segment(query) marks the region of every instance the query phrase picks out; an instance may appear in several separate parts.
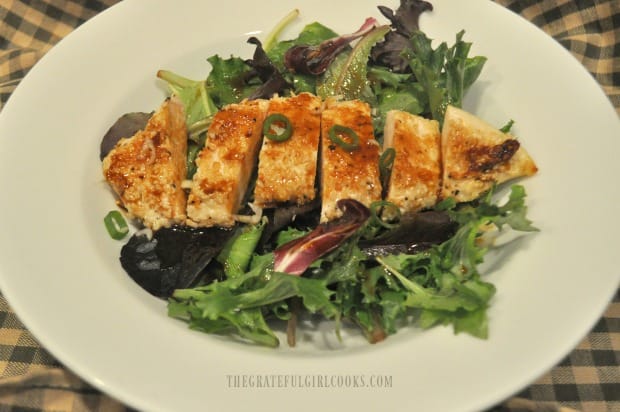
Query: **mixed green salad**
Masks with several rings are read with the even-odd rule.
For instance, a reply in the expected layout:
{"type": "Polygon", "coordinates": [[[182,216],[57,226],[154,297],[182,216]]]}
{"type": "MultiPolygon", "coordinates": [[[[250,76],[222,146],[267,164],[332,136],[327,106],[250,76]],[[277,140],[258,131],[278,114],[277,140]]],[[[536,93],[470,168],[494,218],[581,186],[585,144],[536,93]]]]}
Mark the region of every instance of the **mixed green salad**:
{"type": "MultiPolygon", "coordinates": [[[[432,209],[386,221],[380,210],[391,207],[382,201],[368,208],[347,198],[339,203],[344,216],[329,223],[318,223],[319,205],[288,206],[265,212],[258,223],[239,224],[233,229],[163,228],[149,237],[138,231],[123,248],[120,261],[130,275],[152,293],[168,300],[169,316],[187,321],[191,328],[272,347],[280,345],[272,321],[286,323],[288,345],[295,345],[295,328],[301,317],[309,316],[335,320],[337,335],[344,325],[356,325],[373,344],[409,325],[425,328],[450,324],[456,333],[464,332],[483,339],[488,337],[488,309],[496,288],[484,279],[478,268],[492,244],[483,241],[490,230],[536,231],[526,214],[524,186],[512,185],[506,201],[496,202],[495,188],[473,202],[457,204],[452,198],[444,199],[432,209]],[[146,267],[139,260],[157,263],[146,267]],[[157,276],[156,287],[148,284],[157,276]]],[[[211,117],[223,106],[243,100],[308,92],[324,97],[339,96],[347,100],[360,99],[372,105],[376,137],[381,142],[386,112],[397,109],[442,121],[447,105],[461,106],[465,92],[479,76],[487,58],[469,55],[471,44],[464,41],[464,31],[457,33],[453,44],[443,43],[436,45],[419,28],[419,14],[433,10],[428,1],[403,0],[397,9],[378,7],[388,21],[385,25],[371,18],[352,34],[342,35],[317,22],[306,25],[294,39],[279,40],[281,32],[297,15],[297,11],[290,12],[263,41],[253,37],[247,41],[257,47],[252,58],[211,56],[207,59],[212,68],[206,79],[195,81],[163,69],[157,74],[185,104],[189,134],[188,179],[195,170],[194,158],[204,144],[211,117]]],[[[381,170],[384,180],[390,173],[390,161],[382,158],[381,170]]]]}

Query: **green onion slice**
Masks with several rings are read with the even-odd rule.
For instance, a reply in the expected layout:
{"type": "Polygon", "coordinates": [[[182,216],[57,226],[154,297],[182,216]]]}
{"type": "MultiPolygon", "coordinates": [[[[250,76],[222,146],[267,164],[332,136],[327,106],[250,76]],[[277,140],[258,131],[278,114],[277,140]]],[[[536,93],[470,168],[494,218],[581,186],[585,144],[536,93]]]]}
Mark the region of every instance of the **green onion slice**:
{"type": "Polygon", "coordinates": [[[278,113],[273,113],[266,118],[263,124],[263,135],[271,140],[280,142],[288,139],[292,136],[293,129],[292,125],[290,121],[285,115],[278,113]]]}
{"type": "Polygon", "coordinates": [[[503,126],[503,127],[499,129],[502,133],[509,133],[511,129],[515,122],[514,120],[510,119],[508,123],[503,126]]]}
{"type": "Polygon", "coordinates": [[[380,157],[379,162],[379,166],[380,170],[384,173],[388,171],[392,168],[395,158],[396,153],[394,148],[390,147],[383,151],[383,152],[380,157]]]}
{"type": "Polygon", "coordinates": [[[369,208],[371,216],[371,221],[387,229],[392,229],[398,226],[400,221],[401,216],[401,212],[399,207],[395,204],[391,202],[381,200],[383,201],[376,201],[372,203],[369,208]],[[389,214],[394,217],[394,222],[387,221],[382,218],[381,215],[384,208],[389,208],[391,213],[389,214]]]}
{"type": "Polygon", "coordinates": [[[396,151],[393,147],[389,147],[385,149],[379,158],[379,172],[384,178],[388,178],[387,177],[394,164],[394,160],[396,157],[396,151]]]}
{"type": "Polygon", "coordinates": [[[112,210],[104,218],[104,223],[107,230],[109,234],[113,239],[118,240],[122,239],[126,236],[129,231],[128,226],[124,218],[120,212],[116,210],[112,210]]]}
{"type": "Polygon", "coordinates": [[[355,131],[348,127],[341,125],[335,123],[330,129],[328,133],[331,141],[339,146],[345,150],[350,151],[355,150],[359,148],[359,137],[355,131]]]}

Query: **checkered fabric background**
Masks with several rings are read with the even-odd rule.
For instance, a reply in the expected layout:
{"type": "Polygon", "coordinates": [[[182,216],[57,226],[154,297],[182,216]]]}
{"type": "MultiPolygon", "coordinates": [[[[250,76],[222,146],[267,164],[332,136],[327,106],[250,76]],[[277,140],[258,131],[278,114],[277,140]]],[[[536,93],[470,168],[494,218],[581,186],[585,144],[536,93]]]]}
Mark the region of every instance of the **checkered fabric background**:
{"type": "Polygon", "coordinates": [[[616,0],[542,0],[495,0],[500,4],[519,14],[542,29],[570,51],[586,68],[596,79],[609,97],[619,114],[620,112],[620,11],[620,1],[616,0]]]}
{"type": "MultiPolygon", "coordinates": [[[[604,315],[580,345],[559,364],[533,384],[514,397],[492,409],[493,412],[506,411],[547,411],[620,412],[620,294],[617,294],[604,315]]],[[[64,368],[32,338],[0,294],[0,411],[127,411],[123,405],[96,390],[64,368]]],[[[620,0],[494,0],[541,28],[569,50],[588,70],[596,79],[620,115],[620,0]]],[[[56,43],[78,26],[119,0],[0,0],[0,111],[12,92],[31,67],[56,43]]]]}

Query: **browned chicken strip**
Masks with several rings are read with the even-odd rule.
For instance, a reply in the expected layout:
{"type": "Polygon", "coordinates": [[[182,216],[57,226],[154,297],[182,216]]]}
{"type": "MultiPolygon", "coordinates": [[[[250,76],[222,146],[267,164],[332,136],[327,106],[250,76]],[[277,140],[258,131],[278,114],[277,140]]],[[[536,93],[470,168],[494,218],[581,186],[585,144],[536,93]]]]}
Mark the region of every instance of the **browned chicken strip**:
{"type": "Polygon", "coordinates": [[[121,139],[102,161],[104,177],[118,196],[121,204],[132,216],[141,220],[145,226],[154,230],[185,222],[186,196],[181,183],[186,177],[187,135],[183,104],[176,97],[165,101],[149,120],[144,130],[137,132],[134,136],[121,139]]]}
{"type": "Polygon", "coordinates": [[[321,196],[322,200],[321,221],[324,222],[339,217],[341,213],[336,204],[339,199],[352,198],[368,206],[374,201],[381,200],[381,187],[378,162],[379,158],[379,144],[374,138],[372,121],[369,105],[358,100],[348,101],[339,101],[330,97],[325,103],[325,107],[322,114],[321,137],[321,196]],[[351,136],[337,131],[333,126],[343,126],[350,129],[358,137],[359,141],[355,149],[346,149],[347,143],[351,143],[351,136]]]}
{"type": "Polygon", "coordinates": [[[254,195],[254,203],[260,207],[268,207],[283,203],[290,203],[303,204],[315,199],[315,181],[317,170],[317,159],[320,134],[321,110],[321,98],[308,93],[302,93],[296,96],[287,98],[274,97],[270,100],[267,118],[273,114],[280,114],[286,116],[292,127],[292,134],[287,140],[277,141],[264,137],[259,157],[258,173],[254,195]]]}
{"type": "Polygon", "coordinates": [[[187,207],[187,225],[192,226],[216,226],[229,227],[235,224],[235,215],[238,211],[247,189],[250,178],[256,163],[262,135],[261,130],[268,104],[267,100],[254,100],[226,106],[216,114],[209,128],[205,145],[197,157],[196,162],[197,170],[193,177],[187,207]]]}
{"type": "Polygon", "coordinates": [[[518,177],[534,175],[538,170],[536,165],[528,153],[513,136],[504,133],[475,116],[456,107],[449,106],[445,113],[442,135],[443,180],[441,194],[441,198],[454,197],[457,202],[463,202],[475,199],[488,190],[496,183],[501,183],[518,177]]]}
{"type": "Polygon", "coordinates": [[[440,184],[441,171],[439,122],[431,120],[405,112],[393,110],[387,113],[384,134],[384,149],[393,148],[395,152],[386,200],[398,206],[402,214],[411,213],[434,206],[437,200],[440,184]]]}

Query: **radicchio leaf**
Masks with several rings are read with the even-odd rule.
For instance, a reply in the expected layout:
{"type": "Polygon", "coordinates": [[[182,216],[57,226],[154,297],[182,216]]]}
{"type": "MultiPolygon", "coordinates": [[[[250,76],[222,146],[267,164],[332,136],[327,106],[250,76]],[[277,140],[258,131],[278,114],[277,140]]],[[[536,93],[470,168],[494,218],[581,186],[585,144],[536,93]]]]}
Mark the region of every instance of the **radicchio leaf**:
{"type": "Polygon", "coordinates": [[[371,53],[371,57],[372,61],[378,64],[392,69],[392,71],[399,73],[410,71],[407,59],[401,56],[403,50],[409,47],[409,39],[413,33],[419,29],[419,18],[422,13],[426,11],[432,11],[433,7],[431,3],[421,0],[401,0],[401,4],[395,12],[389,8],[384,6],[378,6],[380,11],[391,23],[392,31],[385,36],[385,40],[374,47],[371,53]]]}
{"type": "Polygon", "coordinates": [[[314,261],[337,248],[360,228],[370,216],[370,210],[361,203],[352,199],[342,199],[337,202],[338,207],[343,213],[342,217],[335,220],[318,225],[313,231],[306,235],[283,245],[274,251],[274,270],[294,275],[301,275],[314,261]]]}
{"type": "Polygon", "coordinates": [[[273,240],[275,234],[289,225],[302,230],[308,230],[315,227],[319,224],[319,216],[320,202],[318,198],[308,203],[301,205],[293,205],[283,206],[271,209],[264,210],[264,215],[268,217],[268,221],[264,228],[261,238],[257,246],[257,250],[264,251],[266,246],[273,240]]]}
{"type": "Polygon", "coordinates": [[[246,60],[245,63],[254,69],[255,73],[264,84],[257,88],[248,98],[249,100],[262,99],[260,98],[268,99],[281,92],[292,87],[292,86],[279,71],[267,55],[261,44],[260,40],[255,37],[250,37],[247,42],[256,45],[256,48],[252,59],[246,60]]]}
{"type": "Polygon", "coordinates": [[[363,25],[355,32],[330,39],[323,42],[316,46],[302,45],[294,46],[287,50],[284,57],[284,64],[290,70],[296,73],[315,75],[319,75],[325,72],[330,64],[340,52],[341,52],[353,41],[358,38],[362,37],[377,26],[377,20],[373,18],[367,18],[363,25]]]}

